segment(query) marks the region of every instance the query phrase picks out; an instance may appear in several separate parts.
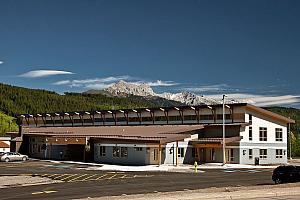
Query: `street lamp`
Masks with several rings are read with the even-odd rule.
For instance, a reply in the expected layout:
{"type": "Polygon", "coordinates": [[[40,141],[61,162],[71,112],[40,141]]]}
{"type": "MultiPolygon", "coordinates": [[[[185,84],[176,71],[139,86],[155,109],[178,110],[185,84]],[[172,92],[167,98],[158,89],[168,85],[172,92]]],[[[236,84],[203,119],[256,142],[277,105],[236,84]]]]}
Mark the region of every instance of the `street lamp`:
{"type": "Polygon", "coordinates": [[[227,164],[226,163],[226,159],[225,148],[225,97],[227,97],[227,96],[223,94],[222,100],[223,104],[223,135],[222,139],[223,139],[222,145],[223,155],[223,165],[227,164]]]}

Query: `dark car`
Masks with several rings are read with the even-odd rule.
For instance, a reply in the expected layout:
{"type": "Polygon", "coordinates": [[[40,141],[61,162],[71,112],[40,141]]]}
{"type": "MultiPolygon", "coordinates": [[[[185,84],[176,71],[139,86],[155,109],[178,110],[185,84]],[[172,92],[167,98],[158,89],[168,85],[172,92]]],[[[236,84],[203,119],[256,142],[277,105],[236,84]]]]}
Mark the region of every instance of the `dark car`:
{"type": "Polygon", "coordinates": [[[272,177],[272,179],[275,183],[276,184],[292,182],[296,182],[300,181],[300,166],[288,165],[286,166],[280,166],[275,169],[274,169],[272,177]]]}

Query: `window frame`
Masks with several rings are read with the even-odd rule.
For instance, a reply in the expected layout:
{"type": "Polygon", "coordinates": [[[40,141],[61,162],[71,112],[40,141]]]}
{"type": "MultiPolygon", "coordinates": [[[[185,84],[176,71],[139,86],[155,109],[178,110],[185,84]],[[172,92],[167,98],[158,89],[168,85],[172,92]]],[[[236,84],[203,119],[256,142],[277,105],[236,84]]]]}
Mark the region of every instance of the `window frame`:
{"type": "Polygon", "coordinates": [[[253,159],[253,149],[248,149],[249,159],[253,159]]]}
{"type": "Polygon", "coordinates": [[[249,137],[249,141],[252,141],[253,139],[253,130],[252,126],[249,126],[248,137],[249,137]]]}
{"type": "Polygon", "coordinates": [[[106,155],[106,146],[100,146],[99,149],[99,156],[101,157],[105,157],[106,155]]]}
{"type": "Polygon", "coordinates": [[[275,128],[275,141],[282,142],[283,140],[283,129],[281,128],[275,128]],[[279,135],[281,137],[278,137],[278,133],[279,135]]]}
{"type": "Polygon", "coordinates": [[[279,158],[283,158],[284,152],[283,154],[283,149],[276,149],[276,155],[275,153],[276,156],[274,157],[279,158]],[[280,152],[281,152],[281,153],[280,154],[280,152]]]}
{"type": "Polygon", "coordinates": [[[267,135],[268,137],[267,131],[267,127],[259,127],[259,141],[267,141],[267,135]]]}
{"type": "Polygon", "coordinates": [[[179,147],[178,150],[178,157],[179,157],[183,158],[184,156],[184,147],[179,147]]]}
{"type": "Polygon", "coordinates": [[[267,153],[268,155],[267,151],[268,153],[267,149],[259,149],[259,158],[262,159],[267,159],[267,153]]]}

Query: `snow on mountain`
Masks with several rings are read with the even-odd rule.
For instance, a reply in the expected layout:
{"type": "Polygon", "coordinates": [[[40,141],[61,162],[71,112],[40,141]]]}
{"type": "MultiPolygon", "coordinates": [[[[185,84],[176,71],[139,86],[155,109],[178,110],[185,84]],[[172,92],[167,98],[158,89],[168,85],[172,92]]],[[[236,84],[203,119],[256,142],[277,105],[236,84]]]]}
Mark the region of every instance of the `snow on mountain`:
{"type": "Polygon", "coordinates": [[[169,100],[180,102],[184,104],[191,105],[203,105],[220,104],[221,102],[222,101],[211,98],[197,95],[189,92],[173,93],[163,93],[159,94],[154,92],[152,88],[149,85],[145,84],[140,84],[130,83],[123,81],[121,81],[117,83],[106,89],[104,90],[111,94],[115,96],[122,96],[131,95],[147,97],[158,97],[163,98],[169,100]]]}
{"type": "Polygon", "coordinates": [[[122,80],[118,82],[104,90],[115,96],[133,95],[140,96],[156,96],[156,95],[150,86],[146,84],[138,84],[128,83],[122,80]]]}

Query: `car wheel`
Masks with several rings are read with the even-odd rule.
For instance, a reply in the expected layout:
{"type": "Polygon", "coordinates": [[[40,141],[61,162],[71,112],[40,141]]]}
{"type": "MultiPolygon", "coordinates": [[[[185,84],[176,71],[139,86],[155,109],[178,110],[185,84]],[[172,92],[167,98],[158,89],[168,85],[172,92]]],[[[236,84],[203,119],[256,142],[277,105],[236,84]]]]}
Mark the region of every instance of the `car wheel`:
{"type": "Polygon", "coordinates": [[[9,158],[5,158],[5,162],[9,162],[11,160],[9,158]]]}
{"type": "Polygon", "coordinates": [[[27,159],[28,158],[24,157],[23,156],[22,161],[26,161],[27,159]]]}
{"type": "Polygon", "coordinates": [[[282,182],[282,180],[278,178],[274,181],[276,185],[277,184],[281,184],[282,182]]]}

